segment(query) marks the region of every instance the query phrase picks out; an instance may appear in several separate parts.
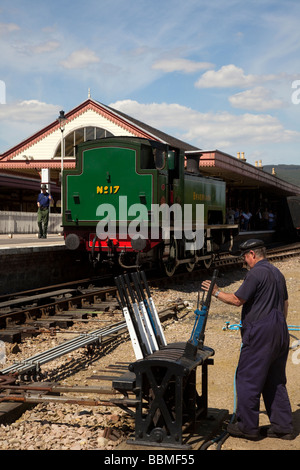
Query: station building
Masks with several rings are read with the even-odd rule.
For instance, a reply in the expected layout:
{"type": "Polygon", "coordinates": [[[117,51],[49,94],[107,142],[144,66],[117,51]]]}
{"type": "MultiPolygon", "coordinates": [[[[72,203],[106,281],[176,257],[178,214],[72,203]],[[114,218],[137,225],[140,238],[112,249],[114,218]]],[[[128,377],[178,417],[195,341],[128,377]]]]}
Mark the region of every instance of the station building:
{"type": "MultiPolygon", "coordinates": [[[[202,175],[213,176],[225,180],[227,184],[227,207],[238,208],[253,212],[259,207],[263,209],[267,207],[279,211],[282,200],[292,196],[300,196],[300,188],[263,171],[262,166],[254,166],[248,163],[242,153],[238,157],[229,155],[219,150],[202,150],[167,134],[95,100],[89,98],[78,106],[65,114],[66,122],[63,132],[58,119],[51,123],[32,136],[13,147],[0,156],[0,211],[2,222],[0,229],[0,233],[7,233],[4,221],[8,214],[17,212],[36,214],[36,199],[42,183],[46,183],[54,199],[54,204],[50,213],[60,215],[61,197],[60,175],[63,164],[64,169],[75,167],[75,158],[76,146],[82,142],[111,136],[135,136],[159,141],[183,149],[187,155],[199,155],[199,168],[202,175]],[[64,144],[64,157],[62,162],[61,153],[61,145],[62,139],[64,144]]],[[[15,231],[23,231],[22,227],[15,226],[15,231]]],[[[36,231],[36,226],[34,222],[32,231],[36,231]]]]}

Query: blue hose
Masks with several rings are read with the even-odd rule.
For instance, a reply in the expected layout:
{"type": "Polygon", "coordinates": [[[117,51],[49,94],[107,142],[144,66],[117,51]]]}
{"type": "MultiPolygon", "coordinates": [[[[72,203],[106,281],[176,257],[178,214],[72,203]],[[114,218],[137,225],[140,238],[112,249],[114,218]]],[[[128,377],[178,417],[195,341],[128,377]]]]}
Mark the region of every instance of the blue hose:
{"type": "MultiPolygon", "coordinates": [[[[242,323],[241,322],[238,324],[231,324],[227,321],[226,323],[225,321],[225,325],[222,329],[225,331],[226,330],[238,330],[242,327],[242,323]]],[[[300,331],[300,326],[296,325],[288,325],[288,330],[291,331],[300,331]]]]}

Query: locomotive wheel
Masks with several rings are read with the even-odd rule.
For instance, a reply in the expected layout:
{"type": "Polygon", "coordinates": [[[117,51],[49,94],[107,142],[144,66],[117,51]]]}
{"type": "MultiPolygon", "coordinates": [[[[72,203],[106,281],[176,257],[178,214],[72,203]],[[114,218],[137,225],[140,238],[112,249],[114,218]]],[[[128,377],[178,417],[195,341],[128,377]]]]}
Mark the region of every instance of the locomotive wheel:
{"type": "Polygon", "coordinates": [[[202,252],[202,256],[210,256],[210,257],[203,260],[202,261],[205,268],[208,269],[210,268],[213,262],[214,257],[213,253],[207,250],[207,240],[205,235],[204,247],[203,245],[202,252]]]}
{"type": "Polygon", "coordinates": [[[177,241],[174,237],[170,241],[168,258],[164,261],[164,267],[166,274],[170,277],[174,275],[177,265],[178,250],[177,241]]]}
{"type": "Polygon", "coordinates": [[[188,263],[184,266],[186,266],[186,270],[189,272],[192,272],[194,268],[196,263],[188,263]]]}
{"type": "MultiPolygon", "coordinates": [[[[192,272],[194,270],[196,263],[196,261],[192,261],[192,262],[187,263],[186,262],[185,267],[188,272],[192,272]]],[[[196,257],[195,256],[196,254],[194,250],[189,250],[185,252],[185,257],[190,258],[196,257]]],[[[196,242],[194,238],[193,243],[195,243],[196,242]]]]}
{"type": "Polygon", "coordinates": [[[213,253],[209,252],[208,253],[205,245],[202,250],[202,256],[209,256],[211,257],[202,260],[203,266],[207,269],[209,269],[211,266],[213,262],[214,257],[213,253]]]}
{"type": "Polygon", "coordinates": [[[211,267],[213,260],[213,256],[211,253],[211,257],[203,260],[204,267],[207,269],[209,269],[211,267]]]}

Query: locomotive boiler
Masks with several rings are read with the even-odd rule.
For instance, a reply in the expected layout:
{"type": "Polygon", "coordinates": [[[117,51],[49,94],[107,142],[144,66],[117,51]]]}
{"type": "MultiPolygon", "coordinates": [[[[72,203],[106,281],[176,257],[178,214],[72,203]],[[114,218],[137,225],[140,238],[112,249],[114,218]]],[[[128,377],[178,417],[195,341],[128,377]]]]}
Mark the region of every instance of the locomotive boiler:
{"type": "Polygon", "coordinates": [[[76,168],[63,172],[63,216],[62,221],[66,247],[72,250],[80,250],[87,253],[93,264],[108,262],[113,265],[117,263],[124,268],[138,268],[145,264],[160,265],[168,275],[172,276],[179,265],[184,265],[188,271],[192,271],[195,265],[200,262],[209,267],[212,263],[216,252],[222,249],[229,249],[238,230],[237,226],[225,224],[226,185],[224,181],[214,178],[201,176],[199,172],[199,151],[186,157],[183,150],[155,141],[132,137],[110,137],[103,139],[86,142],[77,147],[76,168]]]}

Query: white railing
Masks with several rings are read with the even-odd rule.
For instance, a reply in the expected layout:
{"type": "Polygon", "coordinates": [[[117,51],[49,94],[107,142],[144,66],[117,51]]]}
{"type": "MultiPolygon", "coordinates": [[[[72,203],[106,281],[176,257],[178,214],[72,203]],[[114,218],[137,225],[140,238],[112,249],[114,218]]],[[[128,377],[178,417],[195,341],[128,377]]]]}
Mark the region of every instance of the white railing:
{"type": "MultiPolygon", "coordinates": [[[[36,233],[38,232],[37,219],[37,213],[35,212],[2,211],[0,211],[0,234],[36,233]]],[[[62,233],[61,220],[61,214],[51,213],[50,212],[48,229],[48,233],[62,233]]]]}

